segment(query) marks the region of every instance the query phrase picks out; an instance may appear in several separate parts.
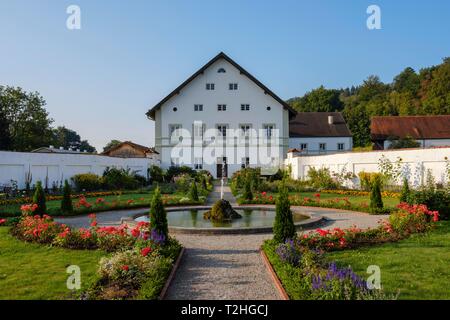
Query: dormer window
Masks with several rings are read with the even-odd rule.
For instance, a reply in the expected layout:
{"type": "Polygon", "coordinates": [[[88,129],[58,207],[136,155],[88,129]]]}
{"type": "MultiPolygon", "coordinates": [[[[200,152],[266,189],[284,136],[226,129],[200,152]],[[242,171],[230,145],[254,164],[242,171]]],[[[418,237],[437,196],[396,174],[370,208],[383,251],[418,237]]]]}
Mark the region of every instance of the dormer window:
{"type": "Polygon", "coordinates": [[[217,72],[218,73],[226,73],[226,70],[223,68],[219,68],[217,72]]]}

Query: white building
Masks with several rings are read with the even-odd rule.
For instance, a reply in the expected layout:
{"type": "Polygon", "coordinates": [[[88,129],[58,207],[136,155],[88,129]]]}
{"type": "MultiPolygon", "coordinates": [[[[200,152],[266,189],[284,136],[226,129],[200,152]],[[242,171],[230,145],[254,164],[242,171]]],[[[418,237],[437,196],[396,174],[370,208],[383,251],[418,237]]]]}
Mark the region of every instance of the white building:
{"type": "Polygon", "coordinates": [[[197,169],[209,170],[215,177],[220,177],[223,170],[227,176],[247,165],[268,168],[278,168],[282,163],[288,149],[289,127],[289,120],[295,117],[296,112],[285,102],[225,54],[221,52],[146,113],[150,119],[155,120],[155,148],[160,154],[161,166],[165,168],[175,165],[187,165],[197,169]],[[265,153],[265,147],[270,148],[270,153],[265,153]]]}
{"type": "Polygon", "coordinates": [[[372,117],[371,122],[371,138],[374,144],[374,149],[379,150],[388,149],[392,141],[405,138],[410,137],[419,143],[420,147],[424,148],[437,147],[446,147],[450,146],[450,115],[434,115],[432,116],[380,116],[372,117]]]}
{"type": "Polygon", "coordinates": [[[299,112],[295,118],[290,121],[289,138],[289,149],[296,149],[299,154],[307,155],[316,154],[326,154],[343,152],[352,150],[352,135],[345,122],[341,113],[337,112],[299,112]]]}
{"type": "MultiPolygon", "coordinates": [[[[148,118],[155,121],[155,150],[160,153],[161,167],[167,168],[173,165],[186,165],[196,169],[204,169],[210,171],[214,177],[221,177],[223,172],[227,177],[244,166],[261,167],[268,174],[275,172],[283,163],[290,145],[289,121],[295,119],[297,112],[284,101],[224,53],[220,53],[216,56],[147,112],[148,118]]],[[[346,137],[343,141],[345,150],[351,149],[351,137],[346,137]]],[[[333,150],[331,139],[336,137],[330,136],[323,140],[333,150]]],[[[309,136],[307,142],[312,150],[316,147],[309,136]]],[[[336,149],[341,140],[334,142],[336,149]]],[[[316,117],[328,121],[327,117],[316,117]]],[[[295,139],[292,144],[299,142],[295,139]]],[[[311,123],[312,127],[318,124],[311,123]]]]}

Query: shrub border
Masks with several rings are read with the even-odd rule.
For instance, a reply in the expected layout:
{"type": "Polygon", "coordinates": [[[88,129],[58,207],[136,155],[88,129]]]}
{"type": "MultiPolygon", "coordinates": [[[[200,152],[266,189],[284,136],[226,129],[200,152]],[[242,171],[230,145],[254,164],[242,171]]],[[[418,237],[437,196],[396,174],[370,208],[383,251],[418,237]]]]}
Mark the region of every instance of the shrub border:
{"type": "Polygon", "coordinates": [[[260,254],[267,271],[273,281],[274,285],[277,290],[279,295],[282,299],[283,300],[290,300],[290,298],[282,284],[281,281],[275,271],[267,256],[262,247],[260,247],[260,254]]]}
{"type": "Polygon", "coordinates": [[[161,291],[159,295],[158,300],[164,300],[168,290],[173,280],[178,269],[185,251],[185,247],[182,247],[178,256],[175,262],[172,267],[172,269],[167,279],[166,280],[165,284],[161,291]]]}

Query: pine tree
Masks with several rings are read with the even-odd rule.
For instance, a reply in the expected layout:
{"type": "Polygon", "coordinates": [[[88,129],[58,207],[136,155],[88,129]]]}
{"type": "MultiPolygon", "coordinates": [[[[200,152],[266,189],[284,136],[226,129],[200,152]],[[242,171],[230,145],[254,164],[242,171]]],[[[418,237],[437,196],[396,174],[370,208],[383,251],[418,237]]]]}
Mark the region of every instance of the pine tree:
{"type": "Polygon", "coordinates": [[[370,207],[371,211],[375,213],[380,211],[383,207],[383,203],[381,193],[381,179],[378,175],[373,178],[373,179],[371,187],[370,200],[370,207]]]}
{"type": "Polygon", "coordinates": [[[249,178],[247,176],[244,186],[244,191],[242,197],[243,199],[248,200],[253,200],[253,194],[251,188],[251,182],[249,178]]]}
{"type": "Polygon", "coordinates": [[[196,182],[194,180],[191,185],[190,192],[190,199],[193,201],[199,201],[198,191],[196,182]]]}
{"type": "Polygon", "coordinates": [[[41,180],[36,183],[36,189],[33,198],[33,204],[37,204],[37,207],[34,213],[41,216],[45,214],[46,214],[46,196],[42,186],[41,180]]]}
{"type": "Polygon", "coordinates": [[[409,184],[407,178],[404,178],[403,181],[403,185],[400,197],[400,202],[404,202],[408,203],[410,199],[410,191],[409,184]]]}
{"type": "Polygon", "coordinates": [[[202,187],[204,190],[208,190],[207,180],[205,176],[203,174],[201,177],[201,181],[202,187]]]}
{"type": "Polygon", "coordinates": [[[63,194],[63,198],[61,202],[61,211],[64,213],[72,213],[73,211],[73,207],[71,197],[71,188],[67,180],[66,179],[64,183],[63,194]]]}
{"type": "Polygon", "coordinates": [[[275,242],[279,243],[283,243],[289,239],[294,239],[296,235],[296,230],[294,225],[292,212],[290,209],[290,205],[287,188],[282,184],[279,190],[279,194],[276,201],[276,214],[273,228],[274,238],[275,242]]]}
{"type": "Polygon", "coordinates": [[[162,201],[160,189],[161,188],[157,187],[154,194],[151,202],[150,215],[150,222],[152,233],[152,235],[156,233],[157,236],[163,238],[163,242],[168,239],[168,228],[167,215],[162,201]]]}

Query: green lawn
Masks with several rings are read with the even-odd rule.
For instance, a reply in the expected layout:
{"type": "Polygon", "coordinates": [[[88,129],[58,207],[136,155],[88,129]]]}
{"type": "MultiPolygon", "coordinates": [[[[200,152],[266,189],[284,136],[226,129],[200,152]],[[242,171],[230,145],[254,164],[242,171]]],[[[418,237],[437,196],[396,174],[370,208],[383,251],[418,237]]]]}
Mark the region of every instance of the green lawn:
{"type": "MultiPolygon", "coordinates": [[[[105,199],[105,201],[110,203],[116,201],[121,202],[125,202],[129,200],[133,200],[133,204],[136,205],[143,204],[141,205],[147,204],[150,202],[152,194],[150,193],[137,193],[133,194],[128,192],[127,194],[96,197],[87,197],[86,200],[95,207],[96,198],[101,198],[105,199]]],[[[0,218],[2,215],[2,213],[9,215],[20,215],[20,204],[13,204],[9,205],[0,206],[0,218]]],[[[61,204],[61,200],[54,200],[50,201],[47,201],[46,204],[49,214],[55,214],[59,211],[61,204]]],[[[75,205],[78,201],[78,199],[73,199],[74,209],[76,209],[75,205]]]]}
{"type": "Polygon", "coordinates": [[[102,251],[70,250],[50,247],[37,244],[32,244],[20,241],[11,236],[8,232],[8,228],[4,227],[0,227],[0,299],[62,299],[70,297],[70,292],[66,286],[66,282],[69,275],[65,272],[68,265],[78,265],[81,270],[81,278],[82,288],[87,286],[93,279],[98,265],[99,259],[106,254],[102,251]]]}
{"type": "Polygon", "coordinates": [[[407,239],[394,243],[354,250],[347,250],[328,254],[329,258],[344,266],[350,265],[359,274],[367,277],[366,270],[369,265],[380,265],[382,285],[387,293],[396,293],[400,290],[399,299],[450,299],[450,222],[439,222],[439,227],[435,230],[426,234],[416,234],[407,239]]]}
{"type": "MultiPolygon", "coordinates": [[[[369,196],[364,196],[344,195],[332,193],[321,193],[320,199],[323,200],[341,198],[347,198],[354,205],[359,205],[363,204],[370,205],[370,200],[369,196]]],[[[316,199],[315,194],[320,193],[321,192],[290,192],[289,195],[292,196],[296,196],[300,198],[306,198],[304,197],[310,198],[314,200],[316,199]]],[[[388,208],[394,208],[399,202],[399,198],[387,197],[383,197],[384,206],[388,208]]],[[[267,192],[267,196],[271,195],[275,198],[277,194],[275,193],[267,192]]]]}

